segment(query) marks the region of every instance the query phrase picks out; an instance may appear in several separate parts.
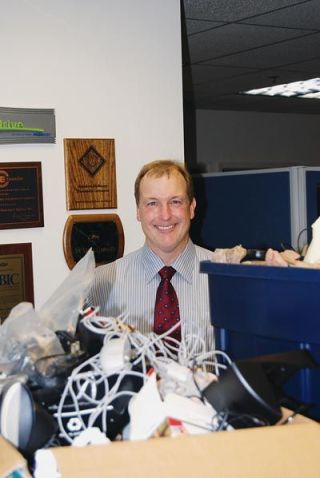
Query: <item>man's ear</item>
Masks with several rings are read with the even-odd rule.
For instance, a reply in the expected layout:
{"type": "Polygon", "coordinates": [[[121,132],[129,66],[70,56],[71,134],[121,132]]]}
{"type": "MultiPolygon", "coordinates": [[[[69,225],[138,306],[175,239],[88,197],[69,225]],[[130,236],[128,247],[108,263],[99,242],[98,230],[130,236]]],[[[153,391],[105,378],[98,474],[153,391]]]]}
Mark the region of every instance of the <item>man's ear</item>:
{"type": "Polygon", "coordinates": [[[136,215],[137,221],[141,222],[141,220],[139,211],[139,207],[137,205],[136,211],[136,215]]]}
{"type": "Polygon", "coordinates": [[[193,198],[190,204],[190,217],[192,220],[195,216],[196,203],[196,199],[194,198],[193,198]]]}

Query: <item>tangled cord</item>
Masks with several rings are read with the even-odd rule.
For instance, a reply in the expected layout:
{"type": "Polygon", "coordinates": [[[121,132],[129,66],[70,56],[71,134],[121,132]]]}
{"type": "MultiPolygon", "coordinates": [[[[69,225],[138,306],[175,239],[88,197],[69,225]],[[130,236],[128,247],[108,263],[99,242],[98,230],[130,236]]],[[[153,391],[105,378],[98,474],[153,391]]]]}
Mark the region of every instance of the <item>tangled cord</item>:
{"type": "Polygon", "coordinates": [[[103,347],[116,338],[123,338],[129,345],[130,355],[122,364],[119,370],[109,372],[104,369],[101,362],[101,352],[90,358],[74,369],[68,379],[60,399],[56,414],[55,414],[61,435],[67,442],[71,444],[76,433],[93,426],[99,421],[102,433],[108,434],[108,413],[115,410],[114,403],[118,398],[125,397],[130,400],[137,392],[130,390],[121,390],[121,382],[128,377],[138,377],[143,385],[147,381],[148,371],[151,367],[161,379],[165,379],[168,366],[172,361],[192,371],[199,369],[205,371],[214,369],[217,376],[220,370],[227,367],[223,364],[218,362],[217,357],[223,358],[227,363],[231,362],[229,358],[224,352],[219,351],[205,352],[205,341],[197,336],[189,335],[182,338],[180,342],[169,336],[180,324],[176,324],[169,330],[161,335],[157,335],[153,332],[145,335],[126,323],[127,317],[112,318],[97,315],[99,308],[91,308],[82,313],[83,317],[81,321],[86,328],[92,332],[104,336],[103,347]],[[64,418],[72,417],[74,426],[69,429],[65,427],[64,418]]]}

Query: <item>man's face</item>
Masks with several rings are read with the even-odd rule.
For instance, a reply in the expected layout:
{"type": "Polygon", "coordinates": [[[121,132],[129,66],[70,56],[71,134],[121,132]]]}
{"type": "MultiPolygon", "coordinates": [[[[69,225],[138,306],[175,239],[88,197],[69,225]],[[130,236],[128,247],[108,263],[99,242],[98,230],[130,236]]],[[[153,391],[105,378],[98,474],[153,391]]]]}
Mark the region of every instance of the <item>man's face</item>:
{"type": "Polygon", "coordinates": [[[170,176],[165,175],[159,178],[148,175],[144,176],[140,184],[140,198],[137,210],[137,218],[141,223],[142,228],[146,238],[146,243],[155,253],[159,255],[166,264],[171,264],[185,248],[189,238],[190,221],[194,216],[194,212],[196,204],[195,199],[190,203],[186,190],[186,184],[182,175],[177,172],[171,172],[170,176]]]}

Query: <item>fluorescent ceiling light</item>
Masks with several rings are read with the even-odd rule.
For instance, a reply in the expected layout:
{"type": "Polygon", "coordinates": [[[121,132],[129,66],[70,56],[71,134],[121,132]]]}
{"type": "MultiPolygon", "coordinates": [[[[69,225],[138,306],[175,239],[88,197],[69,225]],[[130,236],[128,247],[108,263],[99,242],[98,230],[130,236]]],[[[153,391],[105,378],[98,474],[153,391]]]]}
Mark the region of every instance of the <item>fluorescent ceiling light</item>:
{"type": "Polygon", "coordinates": [[[245,94],[255,95],[276,96],[293,97],[304,98],[311,98],[320,99],[320,78],[316,78],[303,81],[299,81],[286,84],[277,85],[258,89],[254,89],[242,92],[240,93],[245,94]]]}

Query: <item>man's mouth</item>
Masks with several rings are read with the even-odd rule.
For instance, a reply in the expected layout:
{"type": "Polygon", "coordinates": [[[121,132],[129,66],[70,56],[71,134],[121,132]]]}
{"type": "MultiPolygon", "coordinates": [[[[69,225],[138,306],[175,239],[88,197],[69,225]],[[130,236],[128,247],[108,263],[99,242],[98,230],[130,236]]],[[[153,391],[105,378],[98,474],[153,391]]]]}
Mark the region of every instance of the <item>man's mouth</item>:
{"type": "Polygon", "coordinates": [[[164,232],[168,232],[174,229],[175,226],[173,225],[165,225],[167,226],[161,225],[157,225],[156,227],[159,231],[164,232]]]}

